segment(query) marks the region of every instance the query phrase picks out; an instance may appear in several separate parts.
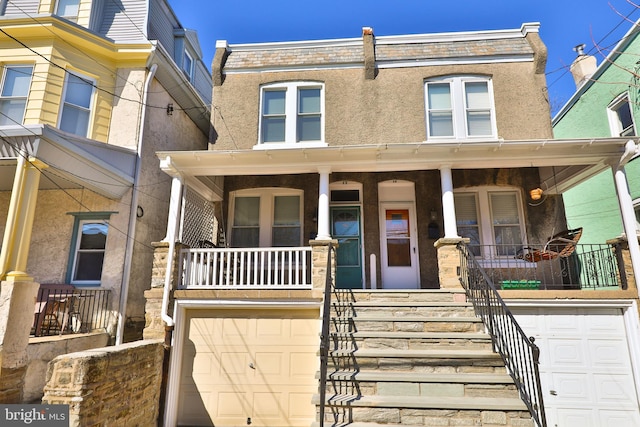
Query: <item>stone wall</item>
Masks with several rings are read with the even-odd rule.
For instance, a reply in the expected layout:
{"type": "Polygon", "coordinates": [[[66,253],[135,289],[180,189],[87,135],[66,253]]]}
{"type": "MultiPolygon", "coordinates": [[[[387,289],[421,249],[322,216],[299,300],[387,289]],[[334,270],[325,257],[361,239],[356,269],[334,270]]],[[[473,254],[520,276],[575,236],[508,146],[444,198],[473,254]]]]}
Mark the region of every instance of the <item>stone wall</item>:
{"type": "Polygon", "coordinates": [[[159,414],[163,356],[163,345],[161,341],[149,340],[116,346],[68,354],[57,357],[49,364],[43,404],[67,404],[70,408],[70,426],[120,425],[125,426],[156,426],[159,414]]]}
{"type": "Polygon", "coordinates": [[[64,354],[102,347],[108,344],[110,337],[106,332],[96,332],[95,333],[72,335],[37,337],[30,337],[27,349],[27,354],[28,362],[23,391],[22,402],[27,403],[31,402],[35,403],[39,403],[43,396],[43,389],[45,385],[48,363],[56,357],[64,354]]]}

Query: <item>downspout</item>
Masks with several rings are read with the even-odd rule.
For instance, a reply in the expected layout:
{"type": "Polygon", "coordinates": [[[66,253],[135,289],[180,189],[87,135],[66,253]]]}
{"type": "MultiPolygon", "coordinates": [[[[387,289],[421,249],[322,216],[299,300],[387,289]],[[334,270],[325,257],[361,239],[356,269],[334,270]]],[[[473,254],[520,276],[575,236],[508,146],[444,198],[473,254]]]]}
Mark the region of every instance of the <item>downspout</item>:
{"type": "Polygon", "coordinates": [[[632,268],[635,277],[636,287],[640,293],[640,245],[636,228],[636,223],[632,201],[629,193],[628,184],[624,170],[625,165],[640,152],[640,145],[636,145],[631,139],[625,144],[625,150],[614,170],[614,179],[622,216],[623,226],[628,242],[632,268]]]}
{"type": "Polygon", "coordinates": [[[147,107],[146,106],[150,85],[158,67],[156,63],[151,66],[144,85],[142,100],[142,111],[140,116],[139,127],[135,173],[130,207],[129,222],[127,234],[127,242],[125,247],[124,264],[120,297],[116,338],[116,345],[122,344],[125,324],[125,317],[132,261],[134,242],[134,238],[137,220],[137,214],[138,198],[139,194],[138,187],[141,172],[142,150],[143,146],[144,128],[147,107]]]}

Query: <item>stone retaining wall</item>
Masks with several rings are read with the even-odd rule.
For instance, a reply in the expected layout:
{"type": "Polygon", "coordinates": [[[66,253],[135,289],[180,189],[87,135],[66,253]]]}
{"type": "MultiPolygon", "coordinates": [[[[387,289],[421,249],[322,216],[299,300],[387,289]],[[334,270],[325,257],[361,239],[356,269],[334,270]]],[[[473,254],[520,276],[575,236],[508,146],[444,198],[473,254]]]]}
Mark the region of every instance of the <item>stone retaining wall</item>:
{"type": "Polygon", "coordinates": [[[67,354],[55,358],[49,365],[46,384],[42,401],[46,404],[67,404],[70,408],[70,426],[120,425],[125,426],[156,426],[159,414],[163,356],[163,343],[158,340],[147,340],[122,345],[67,354]]]}

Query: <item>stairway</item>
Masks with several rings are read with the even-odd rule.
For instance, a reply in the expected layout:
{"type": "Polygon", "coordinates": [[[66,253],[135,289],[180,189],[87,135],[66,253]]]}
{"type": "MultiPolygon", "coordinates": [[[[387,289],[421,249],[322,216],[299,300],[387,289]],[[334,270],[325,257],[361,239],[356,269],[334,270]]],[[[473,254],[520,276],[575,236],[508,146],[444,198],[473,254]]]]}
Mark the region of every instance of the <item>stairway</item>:
{"type": "MultiPolygon", "coordinates": [[[[375,427],[416,425],[435,426],[492,426],[533,427],[533,422],[512,381],[500,356],[492,351],[491,340],[482,323],[475,315],[471,304],[467,303],[463,290],[378,290],[374,291],[352,290],[336,290],[332,296],[330,351],[326,393],[325,426],[375,427]]],[[[319,396],[315,396],[315,404],[319,405],[319,396]]]]}

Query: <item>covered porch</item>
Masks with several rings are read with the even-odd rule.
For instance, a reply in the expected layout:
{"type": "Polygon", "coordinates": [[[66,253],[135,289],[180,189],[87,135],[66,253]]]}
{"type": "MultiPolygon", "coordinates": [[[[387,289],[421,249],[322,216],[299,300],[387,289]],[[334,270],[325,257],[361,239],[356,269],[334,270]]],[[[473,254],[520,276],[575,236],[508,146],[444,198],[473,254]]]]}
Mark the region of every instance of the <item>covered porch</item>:
{"type": "MultiPolygon", "coordinates": [[[[444,272],[442,242],[459,242],[471,229],[459,218],[464,206],[457,206],[458,194],[477,187],[489,195],[493,189],[513,189],[514,200],[522,205],[521,224],[524,238],[510,242],[487,244],[480,238],[475,241],[475,256],[502,289],[516,288],[523,284],[542,290],[626,289],[628,284],[625,268],[633,273],[630,280],[637,280],[640,258],[637,239],[629,240],[626,259],[622,258],[623,251],[612,242],[586,246],[577,243],[571,256],[540,262],[532,262],[516,255],[519,250],[544,247],[550,235],[566,226],[559,194],[607,167],[613,172],[626,234],[635,235],[635,219],[624,173],[624,164],[638,152],[637,143],[620,138],[592,140],[553,140],[417,143],[267,150],[213,150],[201,152],[160,152],[161,168],[174,178],[167,242],[180,242],[181,249],[175,252],[179,266],[177,289],[312,289],[312,255],[306,241],[337,240],[339,247],[361,247],[355,251],[360,282],[349,287],[371,289],[392,287],[389,271],[398,271],[404,281],[397,287],[440,288],[444,272]],[[302,196],[298,235],[300,244],[286,246],[258,244],[247,247],[234,240],[233,198],[249,187],[256,191],[249,196],[257,197],[262,189],[278,194],[273,188],[295,187],[302,196]],[[338,230],[341,218],[346,221],[344,207],[359,206],[360,221],[356,240],[338,230]],[[530,189],[541,188],[548,200],[542,208],[527,198],[530,189]],[[405,211],[408,216],[406,230],[393,228],[394,215],[405,211]],[[394,270],[394,263],[401,263],[416,265],[416,271],[394,270]],[[352,191],[359,191],[359,196],[349,199],[352,191]]],[[[338,285],[340,281],[341,254],[338,250],[338,285]]],[[[349,256],[341,260],[344,266],[353,260],[349,256]]]]}

